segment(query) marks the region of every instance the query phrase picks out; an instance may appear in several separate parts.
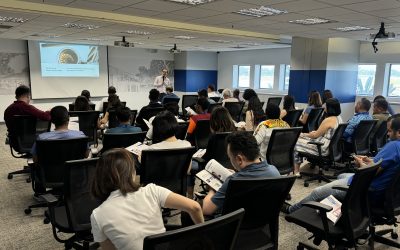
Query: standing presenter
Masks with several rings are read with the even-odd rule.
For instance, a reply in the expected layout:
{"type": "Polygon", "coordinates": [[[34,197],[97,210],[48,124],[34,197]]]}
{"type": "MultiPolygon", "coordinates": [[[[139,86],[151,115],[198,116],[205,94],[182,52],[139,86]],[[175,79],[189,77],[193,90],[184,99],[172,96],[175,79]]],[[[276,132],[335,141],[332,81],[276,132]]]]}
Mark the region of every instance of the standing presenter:
{"type": "Polygon", "coordinates": [[[168,77],[167,79],[168,71],[169,70],[165,69],[166,68],[162,69],[162,74],[156,77],[153,86],[161,93],[165,93],[166,91],[166,86],[170,86],[170,81],[168,77]]]}

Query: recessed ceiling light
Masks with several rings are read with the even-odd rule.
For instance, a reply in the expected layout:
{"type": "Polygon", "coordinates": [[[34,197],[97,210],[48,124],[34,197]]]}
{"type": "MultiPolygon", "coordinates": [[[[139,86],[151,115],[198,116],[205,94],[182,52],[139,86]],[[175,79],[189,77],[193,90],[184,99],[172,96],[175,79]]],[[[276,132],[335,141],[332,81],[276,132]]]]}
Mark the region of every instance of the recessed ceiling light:
{"type": "Polygon", "coordinates": [[[4,22],[19,23],[23,23],[29,20],[24,18],[10,17],[4,16],[0,16],[0,22],[4,22]]]}
{"type": "Polygon", "coordinates": [[[240,45],[249,46],[258,46],[263,45],[261,43],[251,42],[242,42],[244,43],[240,43],[240,45]]]}
{"type": "Polygon", "coordinates": [[[179,35],[178,36],[174,36],[173,38],[178,39],[189,40],[197,38],[192,36],[179,35]]]}
{"type": "Polygon", "coordinates": [[[234,12],[235,13],[244,15],[257,17],[270,16],[284,14],[288,13],[288,11],[284,10],[275,9],[270,7],[260,6],[262,7],[256,8],[242,9],[238,11],[234,12]]]}
{"type": "Polygon", "coordinates": [[[179,3],[190,5],[199,5],[208,3],[216,1],[214,0],[165,0],[167,1],[179,3]]]}
{"type": "Polygon", "coordinates": [[[233,41],[225,40],[212,40],[208,42],[217,43],[230,43],[233,41]]]}
{"type": "Polygon", "coordinates": [[[318,18],[309,18],[307,19],[301,19],[289,21],[291,23],[306,25],[310,25],[321,24],[333,22],[334,21],[326,19],[318,18]]]}
{"type": "Polygon", "coordinates": [[[70,23],[67,23],[62,26],[68,28],[82,29],[86,29],[91,30],[95,29],[100,28],[100,26],[87,24],[70,23]]]}
{"type": "Polygon", "coordinates": [[[371,28],[362,26],[345,26],[347,27],[343,27],[331,28],[334,30],[345,32],[356,31],[371,30],[371,28]]]}
{"type": "Polygon", "coordinates": [[[153,32],[144,31],[138,30],[128,30],[124,32],[126,33],[136,35],[151,35],[155,33],[153,32]]]}
{"type": "Polygon", "coordinates": [[[166,47],[172,47],[175,45],[171,44],[173,45],[169,44],[163,44],[159,46],[166,47]]]}

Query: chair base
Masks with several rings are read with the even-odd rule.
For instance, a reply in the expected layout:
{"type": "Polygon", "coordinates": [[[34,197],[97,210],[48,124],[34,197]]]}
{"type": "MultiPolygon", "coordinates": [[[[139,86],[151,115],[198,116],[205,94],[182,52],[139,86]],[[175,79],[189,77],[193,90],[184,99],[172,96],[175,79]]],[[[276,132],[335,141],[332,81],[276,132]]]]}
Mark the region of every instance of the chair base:
{"type": "Polygon", "coordinates": [[[312,246],[309,244],[301,242],[300,241],[297,247],[297,250],[302,250],[306,249],[313,250],[319,250],[319,248],[317,248],[313,246],[312,246]]]}
{"type": "Polygon", "coordinates": [[[376,242],[389,246],[400,249],[400,245],[399,241],[394,240],[398,238],[398,234],[393,230],[395,229],[387,229],[375,232],[375,227],[371,227],[370,230],[371,233],[371,237],[369,241],[369,247],[370,245],[371,249],[374,249],[374,242],[376,242]],[[391,233],[391,239],[384,237],[384,235],[391,233]]]}
{"type": "MultiPolygon", "coordinates": [[[[27,166],[24,166],[24,168],[20,170],[15,171],[8,173],[8,174],[7,178],[9,179],[13,179],[14,175],[26,174],[30,175],[31,173],[31,167],[27,166]]],[[[26,180],[28,183],[31,182],[31,178],[29,176],[27,180],[26,180]]]]}
{"type": "Polygon", "coordinates": [[[321,167],[320,166],[317,174],[313,174],[302,172],[300,172],[301,175],[310,176],[310,177],[304,180],[304,187],[308,187],[310,182],[314,181],[318,181],[320,183],[323,181],[328,183],[331,182],[331,179],[335,179],[335,177],[333,176],[329,176],[324,174],[321,167]]]}

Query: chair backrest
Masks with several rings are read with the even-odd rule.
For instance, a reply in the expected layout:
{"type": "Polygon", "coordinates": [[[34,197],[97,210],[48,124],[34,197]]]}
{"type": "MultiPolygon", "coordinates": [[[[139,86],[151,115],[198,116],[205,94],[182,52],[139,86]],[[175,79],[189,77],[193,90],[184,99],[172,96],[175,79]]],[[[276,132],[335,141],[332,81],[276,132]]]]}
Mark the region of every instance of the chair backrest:
{"type": "Polygon", "coordinates": [[[269,103],[273,103],[277,105],[278,106],[280,105],[282,98],[283,97],[269,97],[267,101],[267,107],[269,103]]]}
{"type": "Polygon", "coordinates": [[[116,111],[115,109],[109,109],[108,111],[109,115],[108,120],[108,128],[113,128],[118,126],[119,124],[119,122],[117,118],[116,111]]]}
{"type": "Polygon", "coordinates": [[[102,152],[104,152],[109,149],[116,148],[125,148],[134,144],[138,142],[143,142],[146,136],[147,131],[142,131],[144,132],[128,133],[105,133],[103,136],[103,147],[101,151],[102,152]]]}
{"type": "Polygon", "coordinates": [[[166,188],[174,192],[182,195],[186,195],[187,181],[187,172],[193,155],[195,151],[195,147],[189,147],[187,148],[156,150],[143,150],[141,158],[141,169],[140,182],[143,184],[153,183],[166,188]]]}
{"type": "MultiPolygon", "coordinates": [[[[105,114],[108,108],[108,102],[103,102],[103,108],[102,113],[105,114]]],[[[120,102],[123,108],[124,107],[126,106],[126,102],[120,102]]]]}
{"type": "Polygon", "coordinates": [[[342,141],[343,134],[348,124],[349,123],[341,123],[343,124],[339,124],[334,133],[330,141],[329,148],[329,155],[330,159],[334,162],[338,162],[342,158],[343,150],[343,145],[341,139],[342,141]]]}
{"type": "Polygon", "coordinates": [[[224,106],[229,112],[232,118],[237,122],[238,122],[241,120],[241,116],[244,104],[244,102],[226,102],[224,106]]]}
{"type": "Polygon", "coordinates": [[[198,95],[183,95],[182,98],[182,111],[183,115],[185,115],[187,114],[187,110],[186,112],[185,108],[193,105],[196,104],[198,97],[198,95]]]}
{"type": "Polygon", "coordinates": [[[212,103],[214,104],[210,104],[208,109],[208,113],[212,113],[212,112],[216,107],[221,106],[222,106],[222,103],[212,103]]]}
{"type": "Polygon", "coordinates": [[[221,97],[208,97],[211,99],[216,102],[216,103],[220,101],[221,97]]]}
{"type": "Polygon", "coordinates": [[[358,154],[359,155],[365,155],[369,154],[370,150],[370,135],[374,127],[377,122],[377,120],[362,120],[357,126],[354,131],[353,140],[353,145],[354,153],[358,154]]]}
{"type": "Polygon", "coordinates": [[[131,110],[131,125],[134,126],[135,125],[135,121],[137,116],[138,111],[136,110],[131,110]]]}
{"type": "Polygon", "coordinates": [[[70,111],[69,114],[71,116],[78,116],[79,124],[79,130],[83,132],[89,139],[89,143],[97,143],[97,124],[100,113],[99,111],[70,111]]]}
{"type": "Polygon", "coordinates": [[[342,213],[341,220],[347,239],[354,243],[357,238],[364,234],[370,223],[370,213],[369,208],[368,197],[369,187],[372,181],[381,162],[381,161],[371,166],[358,169],[353,177],[352,181],[344,199],[342,203],[342,213]]]}
{"type": "Polygon", "coordinates": [[[189,122],[185,122],[181,123],[178,123],[178,126],[176,130],[176,134],[175,135],[177,139],[185,140],[187,132],[188,126],[189,126],[189,122]]]}
{"type": "Polygon", "coordinates": [[[197,225],[191,226],[176,230],[170,231],[164,233],[148,236],[144,238],[143,250],[164,250],[187,249],[207,249],[230,250],[234,247],[238,230],[245,212],[244,209],[239,209],[233,212],[197,225]]]}
{"type": "Polygon", "coordinates": [[[68,224],[72,231],[76,232],[83,231],[87,231],[91,229],[91,224],[90,217],[93,210],[102,203],[98,200],[94,199],[90,193],[90,186],[95,174],[96,166],[98,158],[93,158],[91,159],[77,160],[65,162],[64,169],[65,169],[64,190],[64,198],[67,215],[68,224]]]}
{"type": "Polygon", "coordinates": [[[149,120],[151,117],[155,116],[161,112],[165,110],[165,108],[163,107],[154,107],[150,108],[142,109],[140,112],[140,116],[136,121],[137,126],[139,126],[143,131],[148,130],[148,126],[145,124],[143,120],[140,120],[140,117],[143,119],[149,120]]]}
{"type": "Polygon", "coordinates": [[[227,168],[233,169],[233,167],[227,154],[227,150],[226,137],[232,132],[218,132],[213,135],[214,139],[213,143],[214,143],[213,147],[214,151],[210,153],[210,159],[214,159],[222,165],[227,168]]]}
{"type": "Polygon", "coordinates": [[[164,97],[163,100],[163,104],[170,103],[170,102],[174,102],[179,103],[180,99],[181,98],[169,97],[164,97]]]}
{"type": "Polygon", "coordinates": [[[209,137],[211,132],[210,127],[210,121],[208,120],[198,120],[196,124],[196,127],[193,133],[195,144],[196,148],[198,149],[203,148],[207,148],[209,137]]]}
{"type": "Polygon", "coordinates": [[[310,112],[307,119],[306,123],[303,128],[303,132],[310,132],[318,129],[318,122],[320,118],[320,117],[323,113],[324,108],[312,108],[310,112]]]}
{"type": "Polygon", "coordinates": [[[295,127],[293,128],[282,128],[273,129],[269,142],[266,154],[266,158],[268,163],[275,166],[282,175],[287,174],[293,171],[294,155],[294,148],[302,129],[301,127],[295,127]]]}
{"type": "Polygon", "coordinates": [[[87,150],[88,137],[82,137],[78,138],[65,139],[49,140],[36,140],[37,156],[38,159],[37,163],[40,173],[40,179],[44,186],[50,188],[62,186],[64,181],[64,162],[71,160],[76,160],[85,158],[87,150]]]}
{"type": "Polygon", "coordinates": [[[19,153],[30,153],[32,147],[35,141],[38,134],[49,131],[50,129],[50,121],[45,121],[39,120],[35,117],[28,115],[14,115],[13,118],[15,122],[14,134],[8,134],[9,139],[10,147],[19,153]]]}
{"type": "Polygon", "coordinates": [[[73,103],[71,104],[69,104],[68,110],[71,111],[75,111],[75,104],[73,103]]]}
{"type": "Polygon", "coordinates": [[[287,122],[290,127],[296,127],[301,116],[304,110],[302,109],[298,109],[300,110],[294,110],[288,111],[285,117],[283,117],[283,120],[287,122]]]}
{"type": "Polygon", "coordinates": [[[384,207],[385,215],[386,218],[391,219],[400,214],[400,192],[397,191],[400,190],[400,169],[399,167],[397,171],[395,174],[392,178],[391,182],[385,191],[385,198],[383,206],[384,207]]]}
{"type": "Polygon", "coordinates": [[[387,131],[388,133],[387,126],[387,121],[378,121],[376,124],[376,129],[371,142],[371,151],[377,152],[378,151],[386,144],[387,140],[387,131]]]}
{"type": "Polygon", "coordinates": [[[255,229],[263,227],[267,224],[272,223],[278,223],[280,210],[295,181],[296,176],[284,176],[286,177],[270,178],[234,178],[229,180],[222,211],[222,214],[227,214],[240,208],[244,208],[246,212],[241,225],[240,229],[255,229]]]}

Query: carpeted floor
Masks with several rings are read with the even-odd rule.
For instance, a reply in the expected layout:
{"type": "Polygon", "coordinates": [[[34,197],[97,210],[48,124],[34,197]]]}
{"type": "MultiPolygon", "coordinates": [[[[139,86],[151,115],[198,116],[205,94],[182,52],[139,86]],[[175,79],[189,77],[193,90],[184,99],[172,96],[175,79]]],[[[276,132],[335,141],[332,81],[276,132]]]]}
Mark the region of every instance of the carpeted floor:
{"type": "MultiPolygon", "coordinates": [[[[33,209],[32,215],[25,215],[24,210],[27,206],[35,202],[32,197],[33,193],[31,188],[31,184],[25,182],[27,176],[16,176],[11,180],[7,180],[7,173],[12,171],[19,170],[27,161],[20,159],[16,159],[11,156],[9,146],[4,144],[6,131],[5,125],[1,123],[0,128],[0,223],[0,249],[36,249],[40,250],[51,249],[64,249],[63,245],[57,242],[53,237],[50,224],[43,224],[43,218],[44,209],[33,209]]],[[[293,224],[286,222],[281,214],[280,222],[279,249],[296,249],[298,241],[308,241],[307,238],[311,235],[306,230],[293,224]]],[[[302,180],[297,180],[292,190],[292,202],[298,201],[310,192],[318,184],[312,184],[307,188],[303,187],[302,180]]],[[[376,244],[376,249],[388,249],[390,248],[376,244]]],[[[323,243],[319,248],[326,249],[327,245],[323,243]]],[[[367,247],[362,247],[362,249],[367,249],[367,247]]]]}

